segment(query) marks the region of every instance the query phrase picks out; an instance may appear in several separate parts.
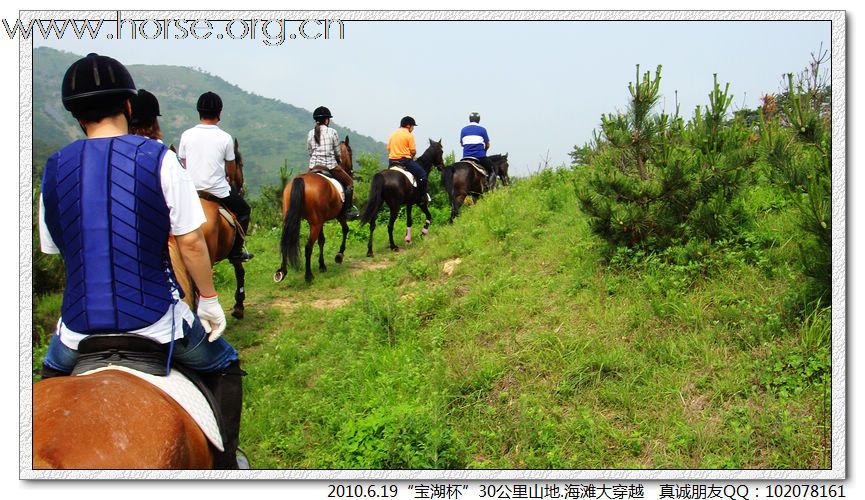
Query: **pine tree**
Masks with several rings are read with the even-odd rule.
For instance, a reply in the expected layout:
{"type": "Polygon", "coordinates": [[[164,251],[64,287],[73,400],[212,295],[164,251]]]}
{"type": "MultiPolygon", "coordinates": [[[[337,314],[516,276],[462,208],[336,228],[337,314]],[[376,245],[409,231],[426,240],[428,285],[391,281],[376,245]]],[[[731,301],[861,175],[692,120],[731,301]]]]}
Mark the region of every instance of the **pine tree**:
{"type": "Polygon", "coordinates": [[[831,242],[832,238],[831,215],[831,147],[830,112],[824,94],[831,94],[827,86],[822,89],[804,88],[802,84],[794,85],[792,74],[788,74],[787,89],[783,98],[778,100],[781,104],[779,112],[771,116],[761,112],[761,154],[771,167],[772,180],[787,189],[789,199],[796,208],[803,236],[798,242],[801,266],[811,285],[810,299],[827,305],[831,292],[831,242]]]}
{"type": "Polygon", "coordinates": [[[722,92],[716,78],[707,106],[697,108],[693,119],[685,124],[677,112],[673,115],[653,112],[660,99],[661,65],[653,77],[647,71],[639,82],[629,84],[630,99],[627,114],[603,114],[594,154],[584,155],[592,160],[577,193],[582,210],[589,215],[591,228],[612,246],[640,247],[650,251],[660,250],[694,238],[711,241],[730,236],[747,220],[737,198],[745,169],[754,159],[747,142],[751,131],[741,119],[728,120],[727,115],[732,99],[728,84],[722,92]]]}

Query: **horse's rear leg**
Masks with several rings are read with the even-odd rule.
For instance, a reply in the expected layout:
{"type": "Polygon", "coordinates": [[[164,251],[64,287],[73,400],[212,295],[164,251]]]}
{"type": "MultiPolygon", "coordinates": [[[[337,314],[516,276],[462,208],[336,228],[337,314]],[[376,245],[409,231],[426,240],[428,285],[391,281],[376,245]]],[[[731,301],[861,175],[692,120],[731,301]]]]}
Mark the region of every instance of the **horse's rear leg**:
{"type": "Polygon", "coordinates": [[[448,223],[453,223],[454,218],[458,217],[460,208],[464,202],[466,195],[464,194],[458,194],[460,195],[455,195],[452,204],[451,217],[448,223]]]}
{"type": "Polygon", "coordinates": [[[342,242],[338,253],[335,258],[335,263],[341,264],[344,257],[344,253],[346,246],[347,235],[349,230],[346,219],[344,217],[340,217],[338,220],[342,228],[342,242]]]}
{"type": "Polygon", "coordinates": [[[322,224],[315,224],[310,223],[310,235],[305,247],[305,280],[310,283],[314,277],[311,271],[311,256],[313,249],[315,243],[322,231],[322,224]]]}
{"type": "Polygon", "coordinates": [[[390,205],[390,216],[388,226],[389,242],[391,250],[395,252],[399,252],[399,247],[395,244],[393,236],[394,225],[399,213],[399,208],[398,204],[396,207],[390,205]]]}
{"type": "Polygon", "coordinates": [[[323,252],[325,241],[325,234],[322,227],[319,233],[318,239],[319,253],[319,268],[320,272],[325,272],[327,269],[324,260],[323,252]]]}
{"type": "Polygon", "coordinates": [[[377,214],[374,214],[369,223],[370,228],[368,244],[368,248],[367,257],[374,257],[373,248],[373,234],[375,229],[377,214]]]}
{"type": "Polygon", "coordinates": [[[235,303],[233,310],[232,316],[238,319],[242,319],[244,317],[245,283],[245,270],[241,262],[233,262],[236,280],[235,303]]]}
{"type": "Polygon", "coordinates": [[[412,241],[411,236],[411,231],[413,222],[411,213],[412,209],[412,204],[408,203],[406,207],[406,213],[407,221],[405,242],[410,245],[412,241]]]}

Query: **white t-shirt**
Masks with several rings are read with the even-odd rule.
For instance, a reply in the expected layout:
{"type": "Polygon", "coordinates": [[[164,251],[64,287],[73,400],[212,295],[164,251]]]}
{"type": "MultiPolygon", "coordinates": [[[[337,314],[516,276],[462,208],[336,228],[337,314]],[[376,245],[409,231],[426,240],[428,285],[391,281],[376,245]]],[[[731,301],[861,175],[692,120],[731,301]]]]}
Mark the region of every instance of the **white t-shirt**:
{"type": "Polygon", "coordinates": [[[184,160],[196,189],[208,192],[219,198],[228,197],[231,189],[226,177],[225,162],[235,160],[233,139],[230,135],[222,130],[216,125],[209,125],[200,124],[182,133],[178,153],[179,157],[184,160]]]}
{"type": "MultiPolygon", "coordinates": [[[[186,234],[199,228],[206,220],[195,188],[186,169],[182,167],[176,155],[168,150],[163,158],[160,176],[162,190],[169,210],[171,233],[176,236],[186,234]]],[[[179,294],[176,290],[171,293],[177,302],[158,320],[149,326],[131,332],[151,338],[161,343],[169,343],[172,338],[172,326],[174,339],[183,338],[182,320],[191,326],[196,318],[185,302],[179,300],[179,294]]],[[[45,222],[44,205],[40,194],[39,207],[39,222],[40,244],[42,252],[50,254],[60,254],[59,250],[52,238],[45,222]]],[[[69,329],[63,322],[62,317],[58,320],[56,333],[65,346],[76,350],[79,342],[87,335],[69,329]]]]}

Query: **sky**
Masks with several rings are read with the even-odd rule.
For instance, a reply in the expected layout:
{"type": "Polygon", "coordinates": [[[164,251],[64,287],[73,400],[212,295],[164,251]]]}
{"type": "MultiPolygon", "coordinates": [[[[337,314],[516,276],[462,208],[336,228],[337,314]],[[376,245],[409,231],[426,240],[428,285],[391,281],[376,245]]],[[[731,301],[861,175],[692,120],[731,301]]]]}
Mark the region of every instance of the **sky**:
{"type": "MultiPolygon", "coordinates": [[[[676,89],[685,114],[707,97],[715,71],[721,82],[731,81],[737,104],[754,106],[761,93],[778,89],[781,73],[802,69],[822,41],[829,46],[829,28],[808,23],[713,23],[607,23],[603,30],[600,24],[514,23],[496,33],[484,32],[497,26],[480,23],[396,24],[385,29],[371,23],[352,23],[336,49],[308,43],[270,47],[227,40],[212,47],[205,42],[139,45],[110,44],[60,48],[80,53],[97,50],[131,63],[160,63],[199,66],[248,90],[309,109],[322,104],[330,106],[339,122],[382,140],[408,112],[422,125],[415,131],[420,139],[443,137],[446,148],[455,149],[458,131],[470,111],[479,111],[490,131],[494,152],[511,151],[513,169],[531,173],[548,150],[552,163],[566,161],[570,147],[588,140],[602,113],[624,109],[637,62],[644,71],[664,64],[662,90],[669,100],[676,89]],[[477,53],[482,54],[480,63],[467,61],[477,53]],[[466,33],[453,27],[468,24],[466,33]]],[[[20,481],[22,442],[25,437],[15,399],[27,391],[30,374],[17,369],[29,351],[28,332],[20,333],[17,350],[11,332],[6,349],[0,350],[0,366],[5,366],[2,396],[7,404],[1,413],[4,431],[0,436],[3,491],[17,491],[19,497],[61,496],[74,498],[151,498],[154,494],[206,495],[208,499],[227,499],[245,495],[287,497],[286,493],[302,491],[312,498],[325,498],[325,482],[174,482],[20,481]]],[[[10,327],[28,316],[31,300],[27,292],[30,231],[30,195],[24,187],[31,170],[21,156],[20,185],[11,180],[0,184],[0,213],[8,214],[3,226],[9,234],[19,230],[19,245],[0,245],[0,257],[8,284],[0,289],[0,314],[10,327]],[[12,274],[19,278],[18,288],[11,283],[12,274]]],[[[863,414],[861,391],[856,390],[863,377],[862,364],[853,362],[862,355],[860,303],[862,270],[853,259],[839,272],[850,316],[844,311],[841,327],[848,330],[846,380],[846,401],[847,480],[841,481],[849,498],[864,490],[862,460],[865,434],[857,424],[863,414]]],[[[22,51],[29,45],[0,40],[0,58],[6,70],[0,81],[0,141],[8,158],[25,149],[30,140],[26,126],[19,130],[15,117],[26,113],[30,98],[15,76],[22,51]]],[[[846,174],[842,193],[858,193],[864,186],[855,161],[862,102],[853,91],[863,66],[852,59],[861,51],[861,36],[855,37],[856,7],[846,12],[848,50],[846,103],[847,165],[833,165],[846,174]]],[[[330,0],[327,9],[500,9],[504,8],[567,9],[578,7],[559,0],[542,0],[506,6],[498,0],[416,0],[409,5],[401,0],[330,0]]],[[[863,198],[851,195],[841,200],[840,221],[851,221],[834,239],[850,257],[862,252],[863,198]]],[[[719,7],[731,9],[845,9],[843,2],[824,5],[802,0],[787,0],[782,3],[729,0],[719,7]]],[[[695,4],[685,0],[654,1],[610,0],[589,7],[609,9],[689,9],[695,4]]],[[[212,0],[153,1],[147,8],[214,8],[212,0]]],[[[37,6],[14,0],[0,6],[1,17],[14,20],[20,10],[37,6]]],[[[37,7],[48,9],[82,8],[71,1],[42,0],[37,7]]],[[[117,0],[89,0],[86,8],[116,9],[117,0]]],[[[270,6],[260,1],[253,5],[235,3],[228,7],[289,8],[285,1],[270,6]]],[[[399,498],[411,498],[406,490],[399,498]]]]}
{"type": "MultiPolygon", "coordinates": [[[[215,22],[209,39],[173,39],[186,33],[169,22],[169,31],[150,20],[143,29],[134,41],[130,24],[124,25],[120,39],[79,40],[70,35],[58,40],[35,38],[34,45],[52,47],[83,55],[92,52],[109,55],[127,64],[166,64],[197,67],[259,95],[274,98],[308,110],[324,104],[332,110],[335,122],[384,142],[406,114],[417,119],[415,134],[421,152],[428,139],[442,139],[445,149],[460,155],[459,133],[472,111],[478,111],[491,139],[490,153],[509,153],[511,174],[528,175],[543,165],[556,166],[569,162],[568,152],[590,140],[603,114],[627,109],[629,82],[635,81],[637,63],[642,73],[662,65],[661,108],[672,113],[678,100],[681,115],[689,119],[697,104],[706,104],[715,73],[722,86],[729,81],[735,108],[756,107],[762,94],[779,91],[782,74],[801,71],[808,63],[812,52],[831,47],[831,24],[826,21],[479,21],[376,21],[343,19],[344,37],[314,39],[279,37],[279,24],[269,24],[266,38],[256,24],[256,39],[242,38],[244,27],[239,21],[232,25],[232,39],[224,35],[226,23],[215,22]],[[169,41],[159,36],[169,32],[169,41]]],[[[312,36],[325,30],[316,24],[307,24],[304,32],[312,36]]],[[[284,33],[299,33],[296,21],[284,33]]],[[[102,33],[115,32],[114,25],[105,24],[102,33]]],[[[195,34],[207,34],[206,26],[200,24],[195,34]]]]}

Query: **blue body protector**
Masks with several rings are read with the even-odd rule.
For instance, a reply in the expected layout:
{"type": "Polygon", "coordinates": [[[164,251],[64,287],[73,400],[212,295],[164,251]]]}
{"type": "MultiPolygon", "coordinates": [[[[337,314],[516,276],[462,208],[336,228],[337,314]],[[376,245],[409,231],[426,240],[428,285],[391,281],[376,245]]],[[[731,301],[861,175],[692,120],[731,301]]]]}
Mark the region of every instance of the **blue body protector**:
{"type": "Polygon", "coordinates": [[[166,147],[158,142],[135,135],[118,137],[78,140],[48,158],[43,174],[42,191],[46,226],[65,260],[66,282],[62,307],[62,318],[67,327],[80,333],[126,332],[151,325],[163,316],[173,302],[167,247],[170,226],[169,211],[161,188],[160,171],[166,147]]]}

